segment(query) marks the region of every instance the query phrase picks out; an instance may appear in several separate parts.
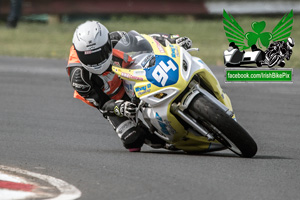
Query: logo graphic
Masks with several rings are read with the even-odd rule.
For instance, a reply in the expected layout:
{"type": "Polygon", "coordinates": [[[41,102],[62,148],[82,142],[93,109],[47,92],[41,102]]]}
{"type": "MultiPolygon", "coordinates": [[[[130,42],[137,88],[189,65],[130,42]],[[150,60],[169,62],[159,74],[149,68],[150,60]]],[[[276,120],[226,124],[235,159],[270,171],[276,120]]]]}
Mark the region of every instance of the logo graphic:
{"type": "Polygon", "coordinates": [[[237,68],[239,69],[230,68],[226,68],[225,70],[226,74],[225,75],[227,84],[229,82],[273,82],[290,83],[294,81],[292,81],[293,69],[289,68],[290,69],[273,69],[275,70],[263,69],[251,68],[245,69],[237,68]]]}
{"type": "Polygon", "coordinates": [[[177,63],[172,59],[170,57],[162,55],[157,55],[156,58],[156,63],[154,67],[148,68],[145,69],[146,73],[147,80],[159,87],[162,87],[171,85],[175,84],[178,80],[179,76],[177,63]]]}
{"type": "Polygon", "coordinates": [[[168,132],[167,125],[163,122],[162,118],[157,114],[159,113],[156,113],[156,116],[155,116],[158,121],[160,126],[163,133],[167,135],[170,135],[169,130],[168,132]]]}
{"type": "Polygon", "coordinates": [[[128,34],[129,33],[125,33],[122,37],[120,41],[124,46],[128,46],[130,43],[130,38],[128,34]]]}
{"type": "Polygon", "coordinates": [[[172,58],[180,57],[179,56],[178,48],[176,46],[170,45],[169,45],[171,48],[172,53],[171,54],[172,58]]]}
{"type": "Polygon", "coordinates": [[[118,106],[115,106],[114,108],[114,112],[116,115],[121,117],[122,116],[120,110],[118,106]]]}
{"type": "Polygon", "coordinates": [[[137,92],[141,91],[146,90],[149,88],[151,88],[151,84],[149,84],[139,87],[135,88],[136,93],[137,92]]]}
{"type": "Polygon", "coordinates": [[[135,90],[139,96],[146,93],[151,91],[150,87],[151,89],[151,84],[148,84],[140,87],[136,87],[135,90]]]}
{"type": "Polygon", "coordinates": [[[161,128],[161,130],[163,133],[163,134],[167,135],[171,135],[175,134],[176,131],[173,129],[169,121],[165,120],[164,120],[160,117],[158,113],[157,112],[155,118],[156,118],[161,128]]]}
{"type": "Polygon", "coordinates": [[[223,12],[223,22],[225,33],[229,42],[229,46],[227,50],[224,51],[224,62],[225,66],[230,67],[239,67],[244,64],[246,68],[254,64],[258,67],[262,67],[262,65],[266,65],[270,68],[276,66],[285,67],[285,60],[290,60],[293,52],[293,48],[295,44],[294,39],[290,37],[292,29],[293,19],[293,10],[286,14],[284,16],[277,24],[274,29],[270,32],[264,31],[266,26],[266,22],[264,21],[257,22],[257,21],[252,22],[251,27],[253,31],[245,32],[241,26],[237,22],[232,15],[228,14],[224,9],[223,12]],[[249,51],[243,51],[250,48],[252,49],[249,51]],[[264,46],[267,50],[261,50],[264,46]]]}
{"type": "Polygon", "coordinates": [[[135,76],[128,73],[123,72],[121,73],[121,77],[122,77],[130,79],[140,80],[143,81],[144,80],[143,77],[135,76]]]}
{"type": "Polygon", "coordinates": [[[223,22],[225,33],[227,37],[229,42],[234,42],[239,48],[241,50],[249,49],[253,45],[258,45],[261,49],[263,45],[267,49],[271,41],[284,41],[286,42],[291,33],[292,29],[293,19],[293,10],[292,10],[282,18],[271,32],[264,32],[266,25],[265,21],[256,22],[252,22],[251,27],[254,32],[249,32],[245,33],[242,27],[236,21],[231,14],[227,14],[227,12],[223,9],[223,22]]]}

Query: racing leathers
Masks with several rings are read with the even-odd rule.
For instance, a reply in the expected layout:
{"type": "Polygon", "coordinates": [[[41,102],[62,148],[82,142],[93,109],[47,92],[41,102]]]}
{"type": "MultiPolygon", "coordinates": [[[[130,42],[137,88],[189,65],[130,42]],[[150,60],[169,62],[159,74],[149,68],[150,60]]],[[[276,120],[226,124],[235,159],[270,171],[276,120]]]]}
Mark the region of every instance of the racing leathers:
{"type": "MultiPolygon", "coordinates": [[[[67,70],[71,84],[74,90],[74,97],[83,101],[89,105],[99,109],[111,124],[123,143],[124,147],[132,151],[139,151],[142,145],[145,143],[155,148],[164,148],[165,142],[157,136],[149,131],[142,123],[139,123],[137,127],[130,118],[134,116],[136,111],[135,104],[129,102],[132,100],[126,95],[121,79],[111,71],[111,66],[101,75],[94,74],[85,69],[82,65],[78,57],[73,45],[70,50],[69,60],[68,61],[67,70]]],[[[176,43],[187,49],[191,47],[192,43],[190,39],[185,37],[179,37],[178,35],[160,34],[152,34],[151,36],[163,45],[165,45],[165,40],[167,40],[171,43],[176,43]]],[[[126,68],[133,62],[132,58],[123,52],[116,49],[112,50],[113,55],[112,62],[126,68]]],[[[109,34],[113,48],[125,33],[121,31],[116,31],[109,34]]]]}

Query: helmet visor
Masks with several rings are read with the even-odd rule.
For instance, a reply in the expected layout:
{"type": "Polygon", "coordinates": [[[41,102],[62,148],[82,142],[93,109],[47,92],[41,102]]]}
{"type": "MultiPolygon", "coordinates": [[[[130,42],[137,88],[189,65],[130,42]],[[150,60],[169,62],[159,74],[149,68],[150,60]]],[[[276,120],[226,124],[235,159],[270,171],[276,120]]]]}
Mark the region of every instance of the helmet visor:
{"type": "Polygon", "coordinates": [[[290,37],[287,39],[287,45],[291,50],[293,48],[295,44],[294,40],[290,37]]]}
{"type": "Polygon", "coordinates": [[[83,51],[79,51],[75,48],[79,59],[81,62],[83,64],[89,67],[97,68],[109,58],[112,52],[111,40],[108,40],[107,43],[100,47],[92,50],[83,51]]]}

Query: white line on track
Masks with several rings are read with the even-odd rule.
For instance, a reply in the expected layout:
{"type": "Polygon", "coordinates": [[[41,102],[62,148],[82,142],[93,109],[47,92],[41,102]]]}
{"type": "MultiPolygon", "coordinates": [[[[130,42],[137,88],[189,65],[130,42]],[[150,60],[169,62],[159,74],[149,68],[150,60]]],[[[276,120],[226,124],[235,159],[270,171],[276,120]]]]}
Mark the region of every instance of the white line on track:
{"type": "Polygon", "coordinates": [[[0,72],[26,73],[33,74],[39,74],[44,75],[42,74],[48,75],[67,76],[66,68],[67,62],[63,60],[49,59],[24,58],[0,56],[0,72]]]}

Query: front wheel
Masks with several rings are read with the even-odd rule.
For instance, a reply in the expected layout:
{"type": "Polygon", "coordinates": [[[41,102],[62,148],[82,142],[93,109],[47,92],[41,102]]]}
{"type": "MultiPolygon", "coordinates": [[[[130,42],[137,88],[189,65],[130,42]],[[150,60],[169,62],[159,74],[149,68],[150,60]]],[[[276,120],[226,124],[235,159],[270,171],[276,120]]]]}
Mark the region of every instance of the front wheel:
{"type": "Polygon", "coordinates": [[[222,109],[208,98],[206,95],[199,93],[193,100],[190,104],[188,110],[192,117],[199,123],[206,127],[210,132],[212,132],[216,140],[217,140],[232,151],[242,157],[252,158],[256,154],[257,150],[257,146],[255,142],[245,129],[222,109]]]}
{"type": "Polygon", "coordinates": [[[274,54],[276,53],[272,54],[269,56],[268,67],[271,68],[277,64],[281,58],[280,57],[277,52],[276,54],[274,54]]]}

